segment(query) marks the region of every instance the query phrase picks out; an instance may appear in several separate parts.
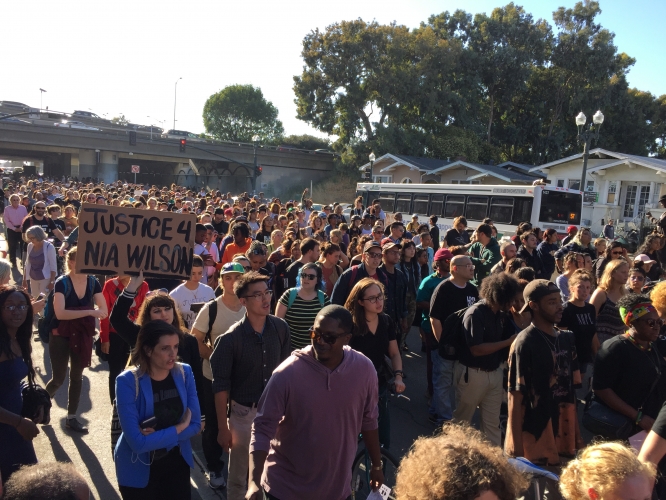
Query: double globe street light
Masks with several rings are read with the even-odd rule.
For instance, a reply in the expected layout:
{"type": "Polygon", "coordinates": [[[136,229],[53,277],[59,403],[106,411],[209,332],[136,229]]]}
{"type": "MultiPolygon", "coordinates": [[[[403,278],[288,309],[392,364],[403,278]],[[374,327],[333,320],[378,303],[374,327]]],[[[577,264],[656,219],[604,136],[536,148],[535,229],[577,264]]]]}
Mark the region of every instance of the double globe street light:
{"type": "Polygon", "coordinates": [[[584,146],[583,157],[583,166],[579,189],[581,192],[585,192],[586,188],[586,180],[587,166],[590,148],[592,140],[598,140],[600,128],[604,121],[604,114],[599,110],[592,116],[592,122],[586,126],[587,118],[582,111],[576,116],[575,120],[578,130],[577,139],[579,146],[582,142],[584,146]]]}

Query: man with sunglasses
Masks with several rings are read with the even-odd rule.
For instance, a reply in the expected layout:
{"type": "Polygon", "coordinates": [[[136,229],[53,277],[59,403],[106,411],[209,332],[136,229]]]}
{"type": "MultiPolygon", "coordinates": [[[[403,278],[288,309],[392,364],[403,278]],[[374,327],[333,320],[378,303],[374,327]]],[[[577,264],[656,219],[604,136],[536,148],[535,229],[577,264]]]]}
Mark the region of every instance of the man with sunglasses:
{"type": "Polygon", "coordinates": [[[340,306],[330,304],[320,311],[311,330],[311,345],[296,351],[276,369],[263,394],[253,426],[250,450],[250,484],[247,497],[252,500],[275,499],[339,499],[351,496],[351,475],[352,463],[357,450],[357,437],[361,432],[371,460],[370,480],[373,487],[378,488],[384,481],[378,435],[378,385],[376,371],[370,360],[347,345],[351,337],[353,325],[351,313],[340,306]]]}
{"type": "Polygon", "coordinates": [[[354,285],[364,278],[369,277],[378,280],[386,286],[388,285],[388,280],[384,271],[378,267],[382,262],[382,247],[377,241],[368,241],[364,246],[362,257],[362,263],[351,267],[343,272],[337,281],[333,289],[331,297],[331,303],[343,306],[346,301],[348,296],[354,285]]]}
{"type": "Polygon", "coordinates": [[[243,319],[236,323],[217,339],[210,360],[218,428],[218,442],[222,449],[230,451],[227,496],[228,500],[240,500],[244,498],[247,486],[249,450],[252,423],[257,413],[257,405],[272,374],[279,364],[290,355],[290,334],[288,325],[285,321],[270,314],[272,293],[267,284],[268,278],[252,271],[242,275],[232,289],[246,311],[243,319]]]}
{"type": "Polygon", "coordinates": [[[23,252],[27,249],[26,231],[33,226],[39,226],[42,228],[49,238],[57,237],[60,242],[65,241],[65,236],[52,219],[48,216],[46,214],[47,207],[45,201],[37,201],[34,206],[34,215],[31,215],[25,218],[22,225],[22,231],[24,244],[23,252]]]}

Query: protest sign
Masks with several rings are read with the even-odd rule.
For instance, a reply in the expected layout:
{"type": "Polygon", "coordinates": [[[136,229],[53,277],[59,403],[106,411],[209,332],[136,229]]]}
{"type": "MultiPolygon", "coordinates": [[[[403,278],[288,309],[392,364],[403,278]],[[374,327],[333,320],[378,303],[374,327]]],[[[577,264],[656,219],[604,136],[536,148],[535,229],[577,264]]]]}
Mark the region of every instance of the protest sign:
{"type": "Polygon", "coordinates": [[[82,204],[79,216],[79,232],[76,268],[78,273],[113,275],[138,275],[142,269],[145,277],[179,278],[184,279],[191,275],[196,225],[195,215],[89,204],[82,204]]]}

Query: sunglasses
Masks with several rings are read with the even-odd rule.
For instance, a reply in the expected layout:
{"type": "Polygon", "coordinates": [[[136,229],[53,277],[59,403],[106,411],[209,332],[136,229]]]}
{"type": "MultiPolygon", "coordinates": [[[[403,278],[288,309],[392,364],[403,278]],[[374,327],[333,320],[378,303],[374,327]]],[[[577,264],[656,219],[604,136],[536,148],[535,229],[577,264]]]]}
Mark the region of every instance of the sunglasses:
{"type": "Polygon", "coordinates": [[[621,255],[624,253],[621,251],[615,251],[611,252],[611,255],[621,255]]]}
{"type": "Polygon", "coordinates": [[[652,329],[658,328],[662,328],[661,327],[664,323],[662,319],[645,319],[644,321],[647,326],[652,329]]]}
{"type": "Polygon", "coordinates": [[[149,297],[155,295],[169,295],[169,290],[165,288],[161,288],[159,289],[153,290],[146,293],[146,297],[149,297]]]}
{"type": "Polygon", "coordinates": [[[317,279],[317,275],[315,273],[314,275],[305,273],[301,273],[300,275],[303,279],[310,280],[315,280],[317,279]]]}
{"type": "Polygon", "coordinates": [[[339,335],[324,334],[319,332],[312,326],[309,330],[311,339],[316,341],[320,338],[326,343],[330,345],[335,344],[340,337],[343,337],[347,334],[339,335]]]}

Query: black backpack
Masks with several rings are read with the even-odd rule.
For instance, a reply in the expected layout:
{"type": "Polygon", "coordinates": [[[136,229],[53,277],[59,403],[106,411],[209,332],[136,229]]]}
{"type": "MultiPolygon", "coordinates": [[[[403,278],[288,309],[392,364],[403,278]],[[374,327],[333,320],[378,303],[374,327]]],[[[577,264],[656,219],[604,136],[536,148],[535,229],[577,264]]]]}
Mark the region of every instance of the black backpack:
{"type": "Polygon", "coordinates": [[[463,323],[464,315],[470,307],[466,307],[451,314],[446,318],[442,326],[442,333],[439,344],[439,354],[446,359],[458,359],[464,340],[464,327],[463,323]]]}
{"type": "MultiPolygon", "coordinates": [[[[49,343],[49,335],[52,329],[58,327],[58,319],[55,317],[53,301],[55,292],[55,284],[62,280],[64,287],[65,301],[69,296],[74,288],[68,276],[64,275],[56,279],[53,289],[49,293],[46,300],[46,304],[44,308],[42,317],[38,321],[38,331],[40,339],[44,343],[49,343]]],[[[87,283],[86,296],[90,292],[94,290],[94,276],[90,275],[89,274],[87,283]]]]}

